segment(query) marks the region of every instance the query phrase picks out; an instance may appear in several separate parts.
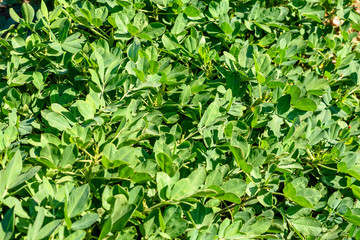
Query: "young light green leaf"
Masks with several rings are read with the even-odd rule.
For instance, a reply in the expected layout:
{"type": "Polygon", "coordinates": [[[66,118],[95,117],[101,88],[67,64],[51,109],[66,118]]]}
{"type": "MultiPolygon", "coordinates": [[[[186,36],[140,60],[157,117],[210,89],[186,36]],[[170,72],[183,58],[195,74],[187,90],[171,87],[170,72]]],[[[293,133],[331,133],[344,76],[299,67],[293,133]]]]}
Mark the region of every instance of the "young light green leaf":
{"type": "Polygon", "coordinates": [[[135,211],[136,210],[136,206],[132,204],[126,204],[126,200],[124,196],[125,195],[120,195],[116,198],[114,210],[111,215],[111,224],[112,222],[111,232],[115,232],[119,231],[124,227],[131,217],[135,211]]]}
{"type": "Polygon", "coordinates": [[[179,198],[187,196],[189,193],[189,187],[191,183],[191,181],[187,178],[183,178],[185,179],[182,179],[176,183],[175,184],[171,191],[171,193],[170,198],[173,199],[179,199],[179,198]]]}
{"type": "Polygon", "coordinates": [[[38,90],[41,91],[44,87],[44,83],[43,79],[44,81],[43,75],[39,72],[33,72],[33,76],[32,74],[33,79],[33,83],[38,90]]]}
{"type": "Polygon", "coordinates": [[[185,105],[189,102],[191,94],[191,88],[190,86],[186,86],[184,90],[182,92],[180,96],[180,99],[181,105],[185,105]]]}
{"type": "Polygon", "coordinates": [[[41,12],[45,17],[47,20],[49,17],[49,13],[45,2],[43,1],[45,0],[42,0],[41,3],[41,9],[40,7],[41,11],[41,12]]]}
{"type": "Polygon", "coordinates": [[[52,22],[54,20],[61,14],[62,10],[62,5],[60,4],[61,5],[57,5],[54,9],[54,10],[50,12],[49,17],[49,21],[52,22]]]}
{"type": "Polygon", "coordinates": [[[262,47],[265,47],[269,45],[275,41],[276,39],[276,35],[272,33],[266,35],[261,39],[260,40],[258,44],[262,47]]]}
{"type": "Polygon", "coordinates": [[[291,220],[291,223],[298,231],[307,236],[319,236],[322,232],[322,226],[320,222],[318,220],[311,217],[301,217],[297,219],[291,220]]]}
{"type": "Polygon", "coordinates": [[[70,124],[68,122],[61,114],[55,112],[51,112],[47,114],[44,114],[42,111],[42,116],[47,120],[50,126],[55,128],[59,130],[59,131],[63,131],[69,128],[70,128],[70,124]]]}
{"type": "Polygon", "coordinates": [[[157,22],[152,22],[144,29],[144,33],[148,34],[151,38],[156,38],[162,35],[166,30],[166,26],[164,24],[157,22]]]}
{"type": "Polygon", "coordinates": [[[222,188],[227,192],[235,194],[239,197],[241,197],[244,195],[246,188],[246,184],[243,180],[237,179],[232,179],[223,183],[222,188]]]}
{"type": "Polygon", "coordinates": [[[21,173],[23,164],[21,155],[20,151],[17,151],[11,160],[6,166],[4,174],[4,178],[6,182],[5,186],[7,190],[8,189],[9,189],[12,184],[13,184],[15,180],[20,174],[21,173]]]}
{"type": "Polygon", "coordinates": [[[78,154],[78,149],[76,146],[76,144],[69,144],[64,150],[59,163],[59,167],[65,168],[67,165],[73,165],[75,162],[77,158],[78,154]]]}
{"type": "Polygon", "coordinates": [[[305,111],[315,111],[317,110],[317,106],[315,102],[312,100],[308,98],[301,98],[297,100],[293,105],[294,108],[305,111]]]}
{"type": "Polygon", "coordinates": [[[23,2],[21,9],[24,19],[26,23],[32,23],[33,19],[34,19],[35,13],[33,8],[30,4],[25,2],[24,4],[23,2]]]}
{"type": "Polygon", "coordinates": [[[81,218],[81,219],[75,222],[71,225],[71,229],[74,230],[80,230],[89,228],[92,225],[99,219],[99,215],[96,213],[89,213],[85,215],[81,218]]]}
{"type": "Polygon", "coordinates": [[[38,211],[34,222],[32,226],[31,224],[28,230],[27,238],[31,240],[35,240],[39,239],[38,235],[41,228],[43,224],[45,216],[45,209],[41,207],[40,207],[38,211]]]}
{"type": "Polygon", "coordinates": [[[17,139],[18,135],[18,129],[16,128],[17,127],[12,125],[7,127],[4,133],[3,143],[5,147],[9,147],[11,143],[12,143],[17,139]]]}
{"type": "Polygon", "coordinates": [[[63,240],[73,240],[84,239],[86,235],[86,232],[83,230],[80,230],[76,231],[72,233],[63,240]]]}
{"type": "Polygon", "coordinates": [[[48,223],[40,229],[40,230],[37,236],[39,239],[43,239],[49,236],[59,227],[63,220],[57,219],[48,223]]]}
{"type": "Polygon", "coordinates": [[[170,157],[165,153],[158,153],[156,156],[156,160],[158,163],[162,171],[163,171],[170,175],[170,174],[172,170],[172,161],[170,157]]]}
{"type": "Polygon", "coordinates": [[[200,14],[200,10],[193,6],[188,6],[184,9],[184,13],[189,17],[198,17],[200,14]]]}
{"type": "Polygon", "coordinates": [[[171,30],[171,33],[175,35],[179,34],[185,29],[186,25],[188,22],[187,18],[185,17],[183,13],[182,13],[178,15],[175,21],[174,25],[171,30]]]}
{"type": "MultiPolygon", "coordinates": [[[[35,176],[36,174],[41,168],[40,166],[36,166],[34,167],[33,167],[26,172],[17,176],[11,183],[11,186],[10,184],[9,189],[10,189],[14,188],[22,184],[35,176]]],[[[19,165],[18,166],[19,168],[19,165]]]]}
{"type": "Polygon", "coordinates": [[[14,21],[18,23],[20,22],[20,18],[16,12],[15,12],[13,8],[10,8],[9,10],[9,14],[14,21]]]}
{"type": "Polygon", "coordinates": [[[77,106],[77,107],[80,113],[85,119],[86,120],[95,118],[94,117],[95,113],[95,109],[87,102],[83,100],[79,100],[76,102],[77,106]]]}
{"type": "Polygon", "coordinates": [[[191,192],[193,192],[197,190],[204,184],[206,177],[206,171],[204,167],[200,167],[191,173],[188,177],[188,178],[191,183],[188,187],[188,191],[191,192]]]}
{"type": "Polygon", "coordinates": [[[90,190],[89,185],[86,184],[79,187],[73,189],[70,194],[68,201],[68,210],[67,208],[69,218],[72,218],[76,216],[85,210],[87,206],[89,197],[90,195],[90,190]]]}

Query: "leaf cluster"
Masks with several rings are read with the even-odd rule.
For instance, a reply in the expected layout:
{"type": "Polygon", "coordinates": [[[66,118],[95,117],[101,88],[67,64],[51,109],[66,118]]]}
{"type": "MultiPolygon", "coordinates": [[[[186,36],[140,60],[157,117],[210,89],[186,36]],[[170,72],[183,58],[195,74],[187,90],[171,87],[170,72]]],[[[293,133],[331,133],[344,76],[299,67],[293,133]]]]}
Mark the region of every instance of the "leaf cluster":
{"type": "Polygon", "coordinates": [[[196,239],[360,239],[360,157],[359,153],[360,121],[360,69],[358,35],[360,17],[348,0],[293,0],[289,1],[263,0],[99,0],[93,1],[58,0],[33,6],[25,2],[19,9],[9,9],[10,19],[0,22],[0,239],[51,239],[72,240],[85,239],[196,239]],[[336,15],[342,22],[338,28],[325,23],[336,15]]]}

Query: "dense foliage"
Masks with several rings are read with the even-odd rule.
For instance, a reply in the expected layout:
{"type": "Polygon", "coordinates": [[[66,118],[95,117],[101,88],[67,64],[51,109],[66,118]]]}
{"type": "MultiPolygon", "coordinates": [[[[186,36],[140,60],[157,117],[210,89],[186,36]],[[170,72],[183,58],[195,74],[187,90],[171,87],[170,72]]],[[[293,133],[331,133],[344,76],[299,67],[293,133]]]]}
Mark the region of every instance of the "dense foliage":
{"type": "Polygon", "coordinates": [[[0,45],[0,220],[0,239],[67,239],[190,239],[195,240],[230,239],[360,239],[360,126],[359,112],[360,76],[359,46],[357,40],[360,18],[349,0],[328,0],[257,1],[249,0],[99,0],[95,1],[57,0],[32,6],[26,3],[9,11],[10,19],[1,18],[0,45]],[[328,24],[336,15],[341,21],[339,27],[328,24]]]}

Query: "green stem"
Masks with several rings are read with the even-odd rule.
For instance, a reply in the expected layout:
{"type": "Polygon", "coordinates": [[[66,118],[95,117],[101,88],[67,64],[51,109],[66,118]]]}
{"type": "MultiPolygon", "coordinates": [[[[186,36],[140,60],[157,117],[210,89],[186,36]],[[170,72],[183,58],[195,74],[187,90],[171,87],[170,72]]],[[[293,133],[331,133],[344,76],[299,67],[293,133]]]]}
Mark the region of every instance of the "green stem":
{"type": "Polygon", "coordinates": [[[291,229],[303,240],[305,240],[305,239],[299,232],[292,224],[287,218],[285,214],[282,212],[284,211],[282,211],[275,206],[273,206],[282,216],[288,224],[288,227],[289,225],[291,229]]]}
{"type": "Polygon", "coordinates": [[[150,212],[154,210],[155,209],[159,208],[163,206],[168,205],[177,204],[173,202],[161,202],[157,204],[156,204],[149,208],[147,208],[143,211],[146,212],[150,212]]]}
{"type": "Polygon", "coordinates": [[[98,27],[96,29],[100,31],[103,35],[107,37],[108,40],[110,37],[105,31],[98,27]]]}
{"type": "Polygon", "coordinates": [[[109,38],[100,33],[93,28],[91,28],[89,29],[97,35],[107,40],[109,40],[109,38]]]}
{"type": "Polygon", "coordinates": [[[275,195],[284,196],[286,196],[282,193],[274,192],[269,192],[275,195]]]}
{"type": "Polygon", "coordinates": [[[306,151],[310,158],[314,161],[316,160],[308,148],[306,148],[306,151]]]}
{"type": "Polygon", "coordinates": [[[262,97],[261,83],[259,82],[258,81],[259,95],[259,99],[263,98],[262,97]]]}
{"type": "Polygon", "coordinates": [[[325,165],[320,164],[316,164],[319,166],[330,170],[335,171],[337,172],[338,170],[334,168],[329,167],[325,165]]]}
{"type": "Polygon", "coordinates": [[[192,137],[196,134],[200,132],[199,131],[198,129],[196,130],[190,134],[185,138],[180,141],[179,145],[186,141],[187,140],[192,137]]]}

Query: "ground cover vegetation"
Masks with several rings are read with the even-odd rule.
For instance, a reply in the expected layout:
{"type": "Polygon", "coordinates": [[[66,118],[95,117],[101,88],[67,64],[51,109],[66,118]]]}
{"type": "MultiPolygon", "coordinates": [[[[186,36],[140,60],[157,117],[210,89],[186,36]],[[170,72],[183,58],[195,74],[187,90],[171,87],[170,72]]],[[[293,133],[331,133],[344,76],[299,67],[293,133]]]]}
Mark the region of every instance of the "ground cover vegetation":
{"type": "Polygon", "coordinates": [[[7,8],[9,18],[0,17],[0,239],[67,239],[186,239],[199,240],[222,239],[360,239],[360,196],[359,113],[360,73],[358,36],[360,17],[350,0],[328,0],[257,1],[249,0],[99,0],[95,1],[55,0],[7,8]],[[337,24],[331,24],[336,17],[337,24]]]}

